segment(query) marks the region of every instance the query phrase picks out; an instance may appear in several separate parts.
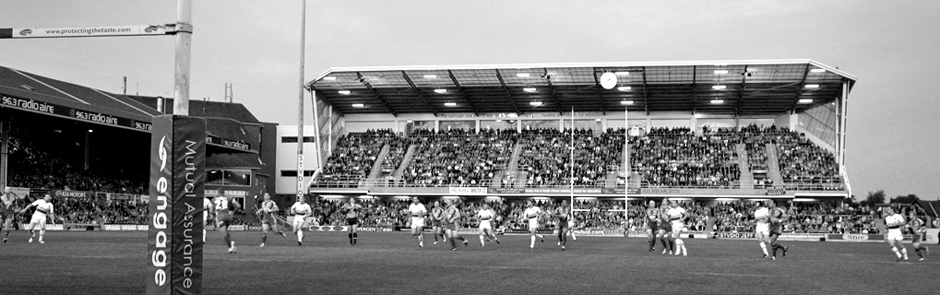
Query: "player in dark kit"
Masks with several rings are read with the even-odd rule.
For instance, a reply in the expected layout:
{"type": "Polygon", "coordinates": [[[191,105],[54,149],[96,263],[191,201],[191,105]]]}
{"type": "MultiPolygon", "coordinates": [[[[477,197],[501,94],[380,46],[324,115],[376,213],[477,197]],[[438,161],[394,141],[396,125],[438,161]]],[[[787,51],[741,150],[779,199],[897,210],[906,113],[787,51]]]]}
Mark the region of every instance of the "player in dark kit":
{"type": "Polygon", "coordinates": [[[456,239],[459,239],[463,242],[464,246],[468,246],[468,241],[457,233],[457,223],[460,217],[460,212],[453,200],[446,200],[445,203],[447,207],[444,211],[443,226],[454,251],[457,249],[456,243],[456,239]]]}
{"type": "Polygon", "coordinates": [[[9,234],[12,229],[17,207],[17,196],[12,192],[12,188],[6,186],[0,198],[0,223],[2,223],[2,231],[4,232],[3,243],[7,242],[9,234]]]}
{"type": "Polygon", "coordinates": [[[242,207],[238,203],[224,196],[218,196],[213,201],[215,209],[217,228],[222,231],[223,238],[229,248],[229,253],[235,253],[237,250],[234,241],[231,240],[231,236],[228,232],[228,228],[233,221],[233,212],[242,207]]]}
{"type": "Polygon", "coordinates": [[[789,218],[783,208],[777,207],[774,201],[767,201],[767,207],[770,211],[770,239],[772,251],[772,259],[776,261],[776,254],[778,249],[782,249],[782,254],[785,258],[789,248],[778,243],[778,239],[781,234],[781,225],[789,218]]]}
{"type": "Polygon", "coordinates": [[[916,209],[912,206],[909,209],[909,220],[907,226],[908,233],[912,235],[912,245],[914,248],[916,254],[920,257],[918,261],[923,261],[927,253],[929,253],[929,248],[920,243],[922,238],[926,233],[926,223],[924,219],[918,217],[916,209]]]}
{"type": "Polygon", "coordinates": [[[558,238],[563,252],[566,248],[567,234],[570,229],[568,227],[569,223],[568,221],[572,218],[571,213],[571,208],[568,206],[567,201],[563,200],[560,206],[554,210],[552,216],[557,219],[556,227],[558,232],[558,238]]]}
{"type": "Polygon", "coordinates": [[[433,207],[431,211],[430,218],[432,226],[433,235],[435,240],[434,244],[437,244],[439,235],[443,240],[443,242],[447,242],[447,239],[442,227],[442,223],[444,214],[444,209],[440,206],[440,201],[436,201],[433,203],[433,207]]]}
{"type": "MultiPolygon", "coordinates": [[[[656,240],[662,238],[660,232],[660,211],[655,205],[655,201],[650,200],[648,204],[648,208],[646,211],[647,232],[648,236],[649,250],[650,252],[655,251],[656,240]]],[[[668,247],[664,241],[663,246],[665,250],[668,247]]]]}
{"type": "Polygon", "coordinates": [[[262,226],[262,242],[259,247],[264,247],[267,239],[268,231],[272,230],[286,239],[286,234],[278,228],[277,223],[276,214],[279,209],[277,205],[271,198],[269,194],[265,192],[261,208],[256,208],[256,212],[259,216],[262,226]]]}
{"type": "Polygon", "coordinates": [[[362,209],[362,206],[356,203],[354,198],[350,198],[349,203],[344,205],[342,209],[346,211],[347,222],[348,228],[348,236],[350,245],[356,245],[358,239],[358,235],[357,231],[359,223],[358,217],[360,212],[358,211],[362,209]]]}
{"type": "Polygon", "coordinates": [[[672,236],[672,232],[673,230],[672,225],[669,221],[670,219],[667,213],[668,209],[669,209],[667,200],[663,200],[659,209],[660,222],[659,227],[659,234],[661,242],[664,246],[663,254],[673,254],[673,250],[675,245],[672,236]]]}

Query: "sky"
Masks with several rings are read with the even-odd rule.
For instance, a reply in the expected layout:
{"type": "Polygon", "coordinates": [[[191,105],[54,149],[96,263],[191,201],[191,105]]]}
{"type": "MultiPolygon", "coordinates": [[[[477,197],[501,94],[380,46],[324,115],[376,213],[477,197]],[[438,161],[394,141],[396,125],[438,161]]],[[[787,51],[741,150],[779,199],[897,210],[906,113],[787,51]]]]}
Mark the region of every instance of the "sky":
{"type": "MultiPolygon", "coordinates": [[[[331,67],[466,64],[787,59],[812,59],[859,77],[848,103],[847,144],[847,171],[856,196],[863,199],[867,192],[883,189],[888,197],[915,194],[924,199],[940,198],[940,97],[937,90],[940,65],[940,1],[499,1],[485,0],[463,1],[384,1],[333,0],[307,2],[304,81],[309,81],[331,67]]],[[[300,86],[300,44],[301,0],[195,0],[193,6],[191,99],[223,100],[225,83],[233,83],[234,102],[242,103],[261,120],[294,125],[298,122],[296,109],[300,86]]],[[[124,75],[128,79],[128,94],[172,96],[175,39],[169,36],[108,38],[0,40],[0,65],[121,94],[124,75]]],[[[59,27],[158,24],[176,23],[176,1],[110,0],[82,1],[50,0],[38,1],[0,0],[0,27],[59,27]]],[[[306,117],[312,118],[307,97],[306,117]]]]}

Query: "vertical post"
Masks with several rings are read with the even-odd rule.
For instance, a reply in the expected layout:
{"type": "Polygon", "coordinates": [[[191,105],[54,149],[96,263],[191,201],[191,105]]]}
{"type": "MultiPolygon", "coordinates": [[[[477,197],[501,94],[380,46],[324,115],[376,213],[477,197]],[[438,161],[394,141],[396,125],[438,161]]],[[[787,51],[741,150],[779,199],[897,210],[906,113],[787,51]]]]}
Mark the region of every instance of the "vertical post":
{"type": "Polygon", "coordinates": [[[575,147],[574,134],[574,109],[572,105],[571,112],[571,130],[570,128],[571,136],[570,163],[569,165],[570,175],[570,180],[569,178],[570,186],[570,200],[571,206],[573,206],[574,200],[574,173],[573,175],[575,161],[574,160],[574,151],[575,147]]]}
{"type": "Polygon", "coordinates": [[[174,115],[189,115],[189,92],[190,78],[192,23],[192,15],[191,11],[192,5],[192,0],[178,0],[177,15],[177,26],[179,30],[175,36],[176,40],[175,63],[174,107],[174,115]]]}
{"type": "Polygon", "coordinates": [[[624,136],[624,146],[623,150],[624,166],[624,177],[625,185],[624,189],[625,205],[625,220],[628,220],[629,213],[627,212],[629,204],[628,198],[629,194],[629,183],[631,172],[629,157],[630,154],[629,149],[629,133],[628,112],[628,108],[629,107],[625,106],[624,115],[624,129],[625,127],[624,136]]]}
{"type": "Polygon", "coordinates": [[[5,109],[0,108],[0,188],[8,186],[8,166],[9,160],[8,153],[8,142],[9,136],[10,122],[5,121],[5,109]]]}
{"type": "Polygon", "coordinates": [[[310,90],[310,94],[313,106],[314,120],[315,137],[316,145],[315,151],[316,153],[316,170],[320,170],[322,167],[323,154],[322,151],[322,143],[320,133],[321,127],[319,117],[319,108],[318,108],[316,92],[314,90],[310,90]]]}
{"type": "Polygon", "coordinates": [[[301,0],[302,6],[301,12],[300,45],[299,84],[298,115],[298,137],[297,160],[297,190],[296,195],[301,196],[305,194],[304,173],[304,156],[303,152],[304,142],[304,110],[303,105],[305,84],[304,77],[304,68],[305,58],[304,54],[305,48],[305,29],[306,7],[306,0],[301,0]]]}

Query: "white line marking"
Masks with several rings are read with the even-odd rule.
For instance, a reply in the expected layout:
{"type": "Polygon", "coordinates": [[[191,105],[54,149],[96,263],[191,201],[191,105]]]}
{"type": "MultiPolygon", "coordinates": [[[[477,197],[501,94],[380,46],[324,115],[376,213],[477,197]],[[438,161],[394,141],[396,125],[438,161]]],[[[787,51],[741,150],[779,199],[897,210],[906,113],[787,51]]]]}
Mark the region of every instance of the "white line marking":
{"type": "Polygon", "coordinates": [[[77,97],[63,91],[59,89],[41,81],[31,76],[25,74],[19,71],[14,69],[10,69],[10,70],[27,78],[43,85],[49,88],[59,92],[82,103],[90,105],[91,104],[77,97]]]}
{"type": "Polygon", "coordinates": [[[771,275],[749,274],[743,274],[721,273],[691,273],[689,274],[702,275],[723,276],[728,276],[749,277],[787,277],[784,275],[771,275]]]}

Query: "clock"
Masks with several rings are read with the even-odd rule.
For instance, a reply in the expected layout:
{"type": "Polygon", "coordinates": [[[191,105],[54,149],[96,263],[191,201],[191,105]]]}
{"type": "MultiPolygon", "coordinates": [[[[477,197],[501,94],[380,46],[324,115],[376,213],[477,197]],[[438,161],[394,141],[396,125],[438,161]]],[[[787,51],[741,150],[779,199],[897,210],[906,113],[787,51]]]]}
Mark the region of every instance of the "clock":
{"type": "Polygon", "coordinates": [[[606,72],[600,76],[600,84],[603,88],[608,89],[613,89],[617,84],[617,77],[614,73],[610,72],[606,72]]]}

